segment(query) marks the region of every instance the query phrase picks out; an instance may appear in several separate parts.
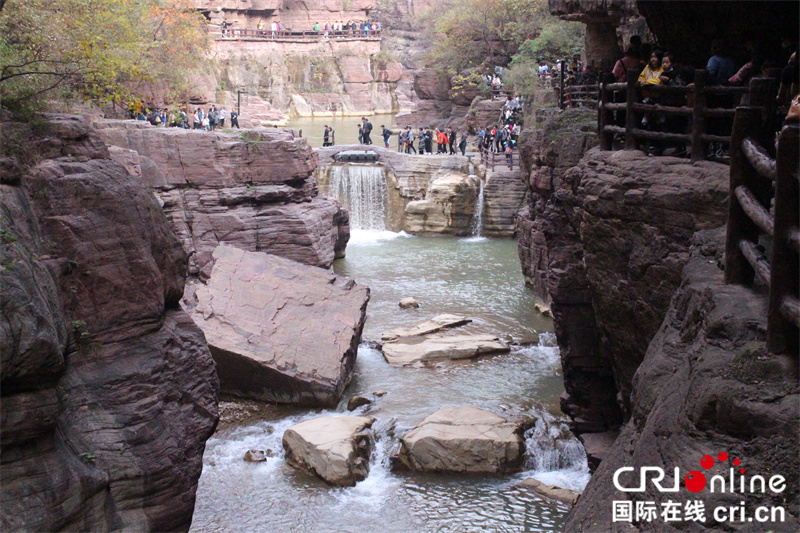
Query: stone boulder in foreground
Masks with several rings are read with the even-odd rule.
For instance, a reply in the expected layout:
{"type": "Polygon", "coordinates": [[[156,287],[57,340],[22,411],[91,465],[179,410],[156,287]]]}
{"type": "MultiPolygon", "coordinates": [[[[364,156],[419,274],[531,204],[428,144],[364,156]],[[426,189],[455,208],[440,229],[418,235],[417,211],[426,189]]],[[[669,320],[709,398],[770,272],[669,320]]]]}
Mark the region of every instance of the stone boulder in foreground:
{"type": "Polygon", "coordinates": [[[248,252],[226,245],[219,245],[213,253],[214,265],[209,282],[196,290],[192,317],[204,333],[217,365],[222,391],[239,396],[281,403],[329,406],[335,405],[351,377],[366,315],[369,289],[328,271],[259,252],[248,252]]]}
{"type": "Polygon", "coordinates": [[[446,328],[451,328],[461,326],[473,321],[465,316],[449,314],[443,314],[435,316],[431,319],[412,326],[396,328],[382,333],[382,341],[392,341],[401,338],[425,335],[439,331],[446,328]]]}
{"type": "Polygon", "coordinates": [[[366,432],[376,419],[370,417],[346,416],[344,417],[323,417],[301,423],[286,430],[283,437],[283,446],[286,452],[286,461],[294,467],[309,470],[330,484],[337,486],[352,486],[367,477],[369,470],[369,436],[366,432]]]}
{"type": "Polygon", "coordinates": [[[521,429],[518,425],[490,412],[472,407],[451,407],[438,410],[425,419],[415,428],[400,439],[400,448],[392,458],[394,467],[421,472],[430,472],[480,474],[501,474],[517,471],[521,468],[524,451],[524,443],[520,435],[521,429]]]}
{"type": "Polygon", "coordinates": [[[395,342],[384,344],[382,348],[384,356],[389,363],[396,364],[411,364],[428,361],[461,359],[509,352],[510,348],[502,343],[498,338],[492,335],[480,334],[422,338],[418,337],[402,338],[395,342]]]}

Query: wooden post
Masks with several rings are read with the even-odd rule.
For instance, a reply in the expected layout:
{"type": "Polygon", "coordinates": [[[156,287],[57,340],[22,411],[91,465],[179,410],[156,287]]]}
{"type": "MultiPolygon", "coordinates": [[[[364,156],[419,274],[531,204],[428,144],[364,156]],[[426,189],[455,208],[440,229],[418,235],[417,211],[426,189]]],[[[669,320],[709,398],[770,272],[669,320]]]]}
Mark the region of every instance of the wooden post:
{"type": "Polygon", "coordinates": [[[625,150],[636,150],[636,141],[632,133],[637,125],[637,118],[632,105],[638,102],[637,91],[638,72],[634,69],[628,69],[627,74],[626,103],[626,122],[625,145],[625,150]]]}
{"type": "Polygon", "coordinates": [[[750,79],[749,92],[749,106],[760,106],[765,108],[765,121],[763,130],[765,134],[764,138],[758,139],[771,155],[775,155],[773,144],[767,137],[771,136],[780,129],[781,118],[776,116],[776,98],[779,80],[763,77],[750,79]]]}
{"type": "Polygon", "coordinates": [[[565,108],[564,99],[564,91],[565,87],[564,80],[565,66],[565,62],[563,59],[560,64],[560,80],[559,103],[559,109],[563,110],[565,108]]]}
{"type": "MultiPolygon", "coordinates": [[[[706,106],[706,95],[704,90],[706,85],[708,74],[707,70],[695,70],[694,95],[694,101],[692,119],[692,162],[705,160],[705,143],[700,139],[705,131],[705,120],[703,116],[703,112],[706,106]]],[[[731,160],[731,166],[733,169],[733,160],[731,160]]],[[[741,151],[740,146],[737,150],[741,151]]],[[[733,147],[730,151],[733,152],[733,147]]]]}
{"type": "Polygon", "coordinates": [[[780,136],[777,155],[777,173],[775,199],[775,225],[771,259],[771,271],[770,296],[768,319],[767,347],[771,353],[789,353],[796,360],[798,356],[798,328],[783,315],[780,308],[787,294],[798,299],[800,263],[798,252],[789,245],[789,236],[793,226],[797,226],[800,219],[800,187],[798,183],[798,157],[800,157],[800,137],[798,125],[785,127],[780,136]]]}
{"type": "Polygon", "coordinates": [[[605,88],[605,83],[601,82],[599,86],[598,125],[598,131],[601,150],[608,151],[612,149],[613,139],[613,134],[604,132],[604,127],[609,123],[608,116],[608,112],[605,108],[605,104],[607,103],[607,92],[605,88]]]}
{"type": "Polygon", "coordinates": [[[750,285],[753,281],[755,273],[740,249],[739,244],[740,240],[745,239],[758,244],[759,229],[748,217],[741,206],[734,193],[737,187],[743,185],[749,188],[759,177],[750,164],[742,148],[742,141],[747,137],[753,136],[761,126],[761,108],[739,107],[736,112],[731,140],[730,183],[728,224],[727,228],[725,262],[725,282],[731,284],[750,285]]]}

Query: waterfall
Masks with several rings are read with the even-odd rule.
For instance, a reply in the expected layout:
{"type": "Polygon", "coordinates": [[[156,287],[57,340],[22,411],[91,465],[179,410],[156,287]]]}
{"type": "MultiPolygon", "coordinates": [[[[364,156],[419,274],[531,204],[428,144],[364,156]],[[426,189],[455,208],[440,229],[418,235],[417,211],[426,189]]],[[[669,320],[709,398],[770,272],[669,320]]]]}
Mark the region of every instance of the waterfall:
{"type": "Polygon", "coordinates": [[[386,209],[388,194],[384,167],[379,165],[354,164],[350,163],[342,165],[332,165],[330,169],[329,194],[339,200],[348,211],[350,216],[350,226],[354,229],[377,230],[385,230],[386,209]]]}
{"type": "Polygon", "coordinates": [[[542,481],[574,490],[582,491],[590,476],[587,463],[586,453],[581,443],[571,433],[566,423],[557,419],[544,411],[533,426],[524,435],[526,443],[525,469],[542,481]]]}
{"type": "MultiPolygon", "coordinates": [[[[481,235],[482,231],[483,223],[484,197],[484,181],[476,177],[478,180],[480,188],[475,210],[473,221],[472,235],[477,237],[481,235]]],[[[472,163],[470,166],[471,176],[474,176],[472,173],[472,163]]]]}

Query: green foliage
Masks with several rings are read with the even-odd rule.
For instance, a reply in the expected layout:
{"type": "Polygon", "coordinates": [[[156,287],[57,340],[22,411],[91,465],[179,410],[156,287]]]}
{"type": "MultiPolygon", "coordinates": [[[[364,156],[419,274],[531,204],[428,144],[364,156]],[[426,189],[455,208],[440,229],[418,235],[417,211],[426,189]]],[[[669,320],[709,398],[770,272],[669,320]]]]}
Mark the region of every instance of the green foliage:
{"type": "Polygon", "coordinates": [[[541,32],[535,39],[527,41],[520,46],[518,54],[513,61],[528,60],[536,62],[544,60],[551,64],[560,59],[571,58],[582,53],[584,46],[584,25],[576,22],[567,22],[555,19],[544,26],[541,32]]]}
{"type": "Polygon", "coordinates": [[[451,88],[450,93],[451,97],[456,98],[464,94],[471,95],[479,94],[484,97],[488,97],[491,93],[491,89],[485,82],[479,71],[474,69],[452,77],[451,80],[451,88]]]}
{"type": "Polygon", "coordinates": [[[524,40],[537,36],[545,23],[552,18],[549,14],[546,0],[455,0],[450,8],[435,18],[435,27],[434,48],[430,58],[433,63],[452,73],[460,72],[464,69],[481,65],[488,58],[492,64],[507,65],[524,40]]]}
{"type": "Polygon", "coordinates": [[[0,13],[0,104],[13,110],[37,108],[54,97],[80,97],[87,101],[121,103],[137,96],[142,84],[157,80],[172,92],[167,97],[179,102],[188,90],[188,78],[202,63],[202,58],[210,43],[203,26],[202,17],[187,0],[8,0],[0,13]]]}

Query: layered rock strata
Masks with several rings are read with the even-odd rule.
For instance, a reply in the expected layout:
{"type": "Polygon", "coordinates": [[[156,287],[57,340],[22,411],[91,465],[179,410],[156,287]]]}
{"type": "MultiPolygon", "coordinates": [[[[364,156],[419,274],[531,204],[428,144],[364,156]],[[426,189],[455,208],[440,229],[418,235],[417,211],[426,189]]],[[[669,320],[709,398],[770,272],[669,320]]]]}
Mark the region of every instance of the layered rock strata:
{"type": "Polygon", "coordinates": [[[451,407],[439,410],[423,420],[419,425],[400,439],[400,447],[393,456],[393,467],[400,469],[405,469],[421,472],[438,472],[462,474],[503,474],[517,470],[521,467],[524,448],[520,427],[491,412],[472,407],[451,407]]]}
{"type": "Polygon", "coordinates": [[[317,183],[311,175],[317,165],[317,157],[305,140],[298,137],[290,130],[267,129],[234,134],[199,132],[174,128],[160,128],[132,121],[101,121],[96,124],[105,143],[122,149],[111,154],[140,175],[143,182],[155,189],[173,229],[189,255],[189,273],[206,278],[211,270],[211,255],[221,241],[249,251],[262,251],[311,265],[328,268],[336,256],[343,256],[349,233],[349,217],[335,201],[319,196],[317,183]]]}
{"type": "MultiPolygon", "coordinates": [[[[687,259],[692,236],[696,231],[723,225],[727,214],[728,168],[711,162],[694,163],[671,157],[649,158],[641,152],[605,152],[590,150],[579,164],[554,183],[549,198],[538,191],[528,213],[536,213],[534,220],[528,219],[525,239],[520,238],[520,254],[541,290],[551,299],[555,328],[562,359],[566,393],[562,400],[562,409],[573,418],[573,429],[578,433],[600,433],[615,429],[631,415],[631,385],[633,377],[665,315],[670,300],[680,281],[680,272],[687,259]]],[[[595,466],[614,434],[585,442],[599,445],[589,450],[591,466],[595,466]]]]}
{"type": "Polygon", "coordinates": [[[326,417],[310,420],[296,425],[286,430],[283,436],[283,446],[286,452],[286,460],[292,466],[310,471],[328,483],[335,486],[352,486],[366,478],[369,472],[370,438],[368,431],[376,419],[371,417],[351,416],[342,417],[326,417]]]}
{"type": "Polygon", "coordinates": [[[185,299],[195,322],[203,331],[217,365],[222,391],[235,395],[273,402],[307,405],[335,406],[352,375],[369,297],[369,289],[322,269],[301,264],[269,254],[249,252],[221,244],[213,253],[214,266],[207,284],[198,285],[193,295],[185,299]]]}
{"type": "Polygon", "coordinates": [[[0,526],[2,530],[146,530],[173,531],[189,529],[205,441],[216,427],[218,383],[213,362],[201,332],[177,305],[183,289],[187,258],[151,192],[108,156],[108,149],[84,120],[77,117],[53,116],[35,126],[4,122],[2,128],[3,173],[0,188],[0,349],[2,368],[0,475],[2,479],[0,526]]]}
{"type": "MultiPolygon", "coordinates": [[[[611,501],[634,502],[652,501],[659,507],[669,499],[682,507],[689,501],[699,501],[705,508],[707,521],[691,523],[696,531],[725,528],[712,514],[717,507],[744,506],[745,514],[738,522],[743,531],[797,531],[800,527],[798,508],[800,504],[800,464],[797,453],[800,404],[797,361],[765,352],[767,297],[757,291],[723,283],[723,272],[719,269],[724,251],[725,230],[699,232],[665,317],[633,379],[631,417],[589,483],[565,525],[566,532],[615,530],[611,501]],[[679,467],[681,478],[668,483],[681,483],[679,492],[664,493],[648,482],[643,493],[617,492],[612,479],[618,468],[660,467],[670,475],[679,467]],[[736,472],[736,489],[706,490],[691,492],[684,485],[684,476],[694,470],[704,471],[706,480],[719,473],[727,482],[735,467],[744,469],[744,476],[736,472]],[[759,475],[767,480],[776,475],[784,476],[783,490],[750,489],[750,480],[759,475]],[[785,516],[768,514],[766,523],[752,522],[755,508],[783,509],[785,516]],[[711,455],[714,467],[700,468],[703,455],[711,455]],[[745,491],[739,491],[738,478],[746,478],[745,491]],[[727,453],[727,458],[719,460],[719,452],[727,453]]],[[[632,531],[655,531],[656,523],[637,521],[627,528],[632,531]]],[[[622,484],[638,482],[622,477],[622,484]]]]}

